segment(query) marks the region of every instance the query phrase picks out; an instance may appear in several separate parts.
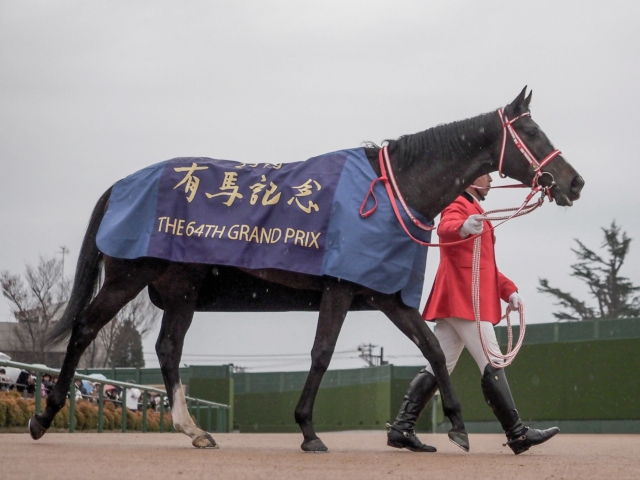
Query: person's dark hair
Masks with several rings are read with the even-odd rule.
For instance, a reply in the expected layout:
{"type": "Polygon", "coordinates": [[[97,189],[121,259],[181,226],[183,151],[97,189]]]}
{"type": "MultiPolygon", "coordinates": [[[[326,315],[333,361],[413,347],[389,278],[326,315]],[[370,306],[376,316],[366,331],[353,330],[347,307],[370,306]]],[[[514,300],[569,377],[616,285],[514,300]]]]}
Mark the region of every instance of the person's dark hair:
{"type": "Polygon", "coordinates": [[[6,372],[5,368],[0,368],[0,373],[6,374],[6,372]]]}

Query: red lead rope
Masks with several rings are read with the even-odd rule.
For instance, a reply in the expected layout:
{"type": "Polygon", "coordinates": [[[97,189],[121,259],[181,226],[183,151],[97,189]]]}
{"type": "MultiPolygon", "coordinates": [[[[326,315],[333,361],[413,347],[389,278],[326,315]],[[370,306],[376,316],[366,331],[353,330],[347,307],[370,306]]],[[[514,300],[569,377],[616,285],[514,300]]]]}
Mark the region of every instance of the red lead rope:
{"type": "MultiPolygon", "coordinates": [[[[376,211],[378,204],[374,189],[376,183],[381,181],[384,185],[396,218],[407,235],[415,242],[424,246],[443,247],[456,245],[478,237],[483,234],[473,235],[458,241],[445,243],[433,243],[425,242],[415,237],[408,229],[401,215],[396,202],[395,196],[402,206],[405,212],[413,224],[422,230],[429,231],[436,229],[435,225],[425,225],[414,216],[407,205],[397,185],[388,156],[388,147],[384,146],[379,153],[381,176],[372,181],[368,192],[360,208],[360,214],[362,218],[368,218],[376,211]],[[375,203],[369,210],[365,210],[369,197],[373,197],[375,203]]],[[[495,213],[512,212],[512,214],[498,219],[503,221],[489,229],[492,230],[513,218],[530,213],[543,204],[546,189],[538,186],[529,193],[521,206],[517,208],[502,209],[485,212],[484,216],[495,213]],[[538,192],[542,192],[540,199],[535,204],[529,205],[529,203],[538,192]]]]}
{"type": "Polygon", "coordinates": [[[375,185],[378,181],[382,181],[384,185],[397,218],[407,234],[416,242],[425,245],[434,245],[423,242],[413,237],[406,227],[397,207],[391,185],[392,184],[398,198],[405,212],[414,225],[426,231],[433,231],[436,227],[432,225],[426,225],[422,223],[412,214],[398,188],[391,166],[388,154],[388,146],[383,146],[379,152],[379,159],[381,176],[372,181],[368,192],[360,208],[360,214],[362,218],[367,218],[374,213],[378,205],[374,190],[375,185]],[[374,200],[374,204],[372,208],[367,211],[364,211],[370,195],[374,200]]]}

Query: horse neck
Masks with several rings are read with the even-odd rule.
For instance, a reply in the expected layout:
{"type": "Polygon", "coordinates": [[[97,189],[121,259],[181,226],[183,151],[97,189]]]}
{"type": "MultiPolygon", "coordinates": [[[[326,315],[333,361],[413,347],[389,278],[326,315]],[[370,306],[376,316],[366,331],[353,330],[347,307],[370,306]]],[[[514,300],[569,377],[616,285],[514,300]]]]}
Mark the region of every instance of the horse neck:
{"type": "Polygon", "coordinates": [[[389,152],[396,177],[402,194],[409,205],[431,221],[480,176],[496,170],[496,146],[501,138],[501,122],[494,112],[469,119],[439,126],[389,142],[389,152]]]}

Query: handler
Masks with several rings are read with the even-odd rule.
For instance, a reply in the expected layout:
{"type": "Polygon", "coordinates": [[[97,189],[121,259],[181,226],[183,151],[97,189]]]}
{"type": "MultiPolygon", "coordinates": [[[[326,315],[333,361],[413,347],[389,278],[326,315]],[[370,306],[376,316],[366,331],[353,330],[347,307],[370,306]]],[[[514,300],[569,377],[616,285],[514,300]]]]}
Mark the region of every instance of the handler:
{"type": "MultiPolygon", "coordinates": [[[[473,240],[440,249],[441,260],[432,290],[423,314],[425,320],[436,321],[435,332],[445,356],[448,372],[452,372],[464,347],[468,349],[482,373],[481,386],[485,399],[499,421],[507,437],[507,443],[516,455],[525,452],[532,446],[543,443],[559,432],[557,427],[544,430],[537,430],[523,424],[515,407],[504,370],[492,367],[485,356],[478,333],[474,315],[471,292],[473,240]]],[[[497,270],[494,249],[495,237],[489,221],[488,228],[482,235],[480,258],[480,310],[481,326],[484,338],[491,351],[500,351],[493,326],[501,321],[501,300],[508,301],[513,311],[518,309],[522,300],[514,283],[497,270]]],[[[420,441],[415,433],[414,427],[419,415],[439,388],[431,365],[427,365],[412,381],[406,393],[399,413],[393,425],[388,426],[388,445],[417,452],[435,452],[435,448],[420,441]]],[[[488,194],[492,178],[487,174],[476,179],[474,186],[469,188],[449,206],[443,210],[437,232],[442,243],[451,243],[482,232],[485,222],[479,217],[484,211],[478,203],[488,194]]],[[[502,364],[503,360],[492,356],[492,364],[502,364]]]]}

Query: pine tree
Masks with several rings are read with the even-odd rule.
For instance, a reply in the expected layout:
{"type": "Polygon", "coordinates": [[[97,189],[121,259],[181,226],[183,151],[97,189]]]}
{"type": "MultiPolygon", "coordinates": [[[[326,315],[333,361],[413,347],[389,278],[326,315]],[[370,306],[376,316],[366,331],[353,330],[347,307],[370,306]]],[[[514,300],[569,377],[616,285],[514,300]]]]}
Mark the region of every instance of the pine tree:
{"type": "Polygon", "coordinates": [[[114,341],[112,359],[112,367],[127,367],[142,368],[145,364],[143,355],[142,340],[141,334],[136,328],[132,320],[125,320],[119,327],[114,341]]]}
{"type": "Polygon", "coordinates": [[[609,229],[603,228],[604,240],[600,247],[608,253],[607,259],[587,247],[577,239],[578,249],[572,249],[579,261],[571,266],[572,271],[571,276],[575,277],[587,284],[590,294],[597,302],[597,306],[591,307],[587,303],[576,298],[571,294],[550,286],[547,279],[539,279],[540,286],[537,291],[552,295],[558,299],[558,304],[566,310],[553,313],[558,320],[578,321],[596,318],[609,319],[640,316],[640,297],[634,294],[639,291],[640,287],[634,285],[628,278],[620,276],[619,272],[629,251],[631,239],[616,224],[614,219],[609,229]]]}

